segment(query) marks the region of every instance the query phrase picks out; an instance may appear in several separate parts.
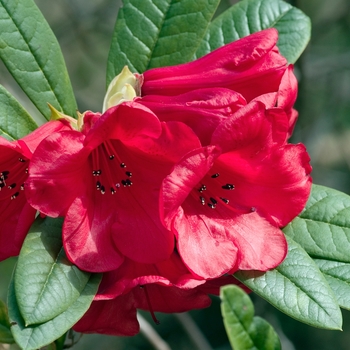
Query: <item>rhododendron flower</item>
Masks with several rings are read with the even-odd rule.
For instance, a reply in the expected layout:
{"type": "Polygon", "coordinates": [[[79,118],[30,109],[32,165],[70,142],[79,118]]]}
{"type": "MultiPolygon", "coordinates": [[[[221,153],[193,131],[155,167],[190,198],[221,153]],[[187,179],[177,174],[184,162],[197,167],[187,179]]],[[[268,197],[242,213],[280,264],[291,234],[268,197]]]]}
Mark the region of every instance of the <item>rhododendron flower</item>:
{"type": "Polygon", "coordinates": [[[125,257],[141,263],[154,263],[168,259],[174,250],[174,235],[161,222],[159,214],[159,191],[164,177],[169,174],[173,166],[190,150],[200,147],[199,139],[188,126],[179,122],[162,122],[148,109],[136,102],[125,102],[109,109],[103,114],[88,112],[84,114],[84,124],[81,131],[72,130],[53,133],[40,144],[33,156],[26,188],[29,201],[36,209],[51,217],[65,216],[63,228],[63,242],[66,253],[70,260],[82,269],[94,272],[102,272],[116,269],[121,265],[125,257]]]}
{"type": "Polygon", "coordinates": [[[178,251],[187,267],[193,274],[206,278],[214,278],[236,270],[266,270],[276,267],[285,258],[287,247],[284,235],[280,229],[292,220],[305,206],[311,186],[309,158],[304,146],[287,144],[289,122],[287,114],[280,108],[267,109],[261,101],[252,101],[219,124],[211,137],[211,145],[191,152],[184,157],[164,180],[161,197],[161,206],[165,225],[176,235],[178,251]]]}
{"type": "Polygon", "coordinates": [[[121,267],[113,271],[105,273],[98,292],[90,308],[80,321],[73,327],[77,331],[90,333],[95,332],[114,335],[134,335],[140,330],[136,317],[136,309],[149,310],[155,322],[158,322],[153,312],[164,312],[168,313],[181,312],[207,307],[211,304],[208,293],[218,295],[220,286],[228,284],[241,284],[231,276],[227,276],[211,281],[201,280],[190,274],[177,254],[173,253],[168,261],[152,265],[136,263],[126,259],[121,267]]]}
{"type": "Polygon", "coordinates": [[[25,182],[28,176],[28,166],[33,153],[37,146],[42,140],[53,132],[65,129],[71,129],[65,121],[52,121],[45,124],[30,134],[17,141],[8,141],[0,136],[0,261],[12,256],[18,255],[23,242],[24,238],[35,218],[36,210],[29,205],[23,191],[25,182]]]}
{"type": "Polygon", "coordinates": [[[203,88],[208,88],[219,87],[228,88],[242,94],[248,102],[258,96],[270,92],[274,92],[278,90],[283,75],[287,66],[287,60],[279,54],[279,51],[276,45],[278,37],[277,29],[271,28],[250,35],[221,47],[202,57],[194,61],[187,63],[174,66],[155,68],[147,71],[143,73],[143,83],[141,91],[142,96],[153,95],[177,95],[186,92],[203,88]]]}

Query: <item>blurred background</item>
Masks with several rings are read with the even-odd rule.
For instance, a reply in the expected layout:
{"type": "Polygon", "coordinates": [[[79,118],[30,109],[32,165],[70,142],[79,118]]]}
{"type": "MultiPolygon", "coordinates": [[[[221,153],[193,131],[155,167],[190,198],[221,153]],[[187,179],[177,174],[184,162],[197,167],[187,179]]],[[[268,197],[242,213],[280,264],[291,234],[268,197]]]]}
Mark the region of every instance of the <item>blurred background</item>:
{"type": "MultiPolygon", "coordinates": [[[[334,188],[350,194],[350,0],[291,0],[290,3],[304,11],[312,19],[312,39],[306,50],[294,67],[299,80],[299,95],[296,107],[299,112],[299,119],[292,141],[304,143],[307,147],[312,160],[314,182],[334,188]]],[[[120,0],[35,0],[42,11],[58,39],[65,57],[80,111],[91,110],[100,112],[105,91],[105,75],[108,52],[120,0]]],[[[226,350],[230,348],[221,318],[219,298],[214,298],[211,308],[190,312],[190,318],[185,319],[172,315],[157,315],[162,323],[155,328],[172,349],[226,350]],[[196,329],[190,327],[198,327],[210,346],[206,349],[204,343],[201,347],[196,346],[191,338],[196,329]],[[195,321],[194,325],[187,326],[191,319],[195,321]]],[[[344,311],[344,332],[319,330],[298,322],[282,314],[258,297],[251,295],[255,304],[256,314],[265,318],[274,325],[280,336],[284,350],[329,350],[333,349],[346,350],[350,348],[350,312],[344,311]]],[[[132,338],[120,338],[85,334],[73,348],[74,350],[105,349],[131,350],[154,349],[142,334],[132,338]]],[[[0,82],[22,102],[39,123],[43,121],[40,116],[1,64],[0,69],[0,82]]],[[[0,299],[5,300],[7,287],[15,259],[10,259],[0,264],[0,299]]],[[[218,14],[237,1],[222,0],[218,14]]],[[[148,314],[143,315],[151,322],[148,314]]],[[[75,335],[75,339],[79,340],[79,335],[75,335]]]]}

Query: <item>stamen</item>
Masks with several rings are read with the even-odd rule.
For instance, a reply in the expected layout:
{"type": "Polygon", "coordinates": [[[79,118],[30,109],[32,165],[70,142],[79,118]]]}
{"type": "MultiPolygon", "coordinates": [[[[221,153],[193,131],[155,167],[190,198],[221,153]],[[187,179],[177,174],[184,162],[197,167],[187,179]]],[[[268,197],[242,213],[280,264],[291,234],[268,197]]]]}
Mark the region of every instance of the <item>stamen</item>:
{"type": "Polygon", "coordinates": [[[112,160],[115,158],[114,154],[113,154],[109,156],[109,159],[112,160]]]}
{"type": "Polygon", "coordinates": [[[7,187],[10,189],[12,189],[16,187],[16,183],[14,183],[10,185],[7,187]]]}
{"type": "Polygon", "coordinates": [[[105,187],[103,186],[101,186],[100,190],[102,194],[105,194],[105,187]]]}
{"type": "Polygon", "coordinates": [[[121,164],[120,162],[120,167],[122,168],[126,168],[126,164],[122,162],[121,164]]]}
{"type": "Polygon", "coordinates": [[[210,202],[211,200],[212,204],[216,205],[217,204],[217,200],[216,200],[212,197],[210,197],[210,202]]]}
{"type": "Polygon", "coordinates": [[[211,209],[215,209],[216,208],[216,204],[210,203],[208,203],[208,205],[211,209]]]}
{"type": "Polygon", "coordinates": [[[101,184],[98,180],[96,183],[96,189],[99,190],[101,189],[101,184]]]}
{"type": "Polygon", "coordinates": [[[99,176],[103,173],[102,172],[99,168],[98,170],[93,170],[92,172],[93,176],[99,176]]]}
{"type": "Polygon", "coordinates": [[[128,179],[124,180],[121,180],[122,185],[125,187],[130,187],[133,183],[128,179]]]}
{"type": "Polygon", "coordinates": [[[230,203],[229,202],[229,200],[223,197],[220,197],[221,200],[226,204],[230,203]]]}
{"type": "Polygon", "coordinates": [[[222,186],[223,189],[228,190],[232,190],[236,187],[232,184],[226,184],[222,186]]]}
{"type": "Polygon", "coordinates": [[[19,158],[20,163],[21,162],[25,162],[26,160],[22,158],[19,158]]]}
{"type": "Polygon", "coordinates": [[[205,185],[201,185],[201,187],[197,190],[201,193],[207,189],[205,185]]]}
{"type": "Polygon", "coordinates": [[[116,193],[116,191],[112,186],[110,189],[112,195],[116,193]]]}
{"type": "Polygon", "coordinates": [[[20,187],[21,190],[24,190],[24,185],[23,183],[20,187]]]}
{"type": "Polygon", "coordinates": [[[125,172],[125,173],[128,177],[132,177],[132,172],[128,171],[125,172]]]}
{"type": "Polygon", "coordinates": [[[256,210],[256,208],[255,207],[251,207],[251,212],[255,212],[256,210]]]}
{"type": "Polygon", "coordinates": [[[17,192],[11,196],[11,200],[15,199],[19,194],[19,192],[17,192]]]}
{"type": "Polygon", "coordinates": [[[214,173],[216,174],[211,175],[211,178],[216,178],[220,176],[220,174],[218,173],[214,173]]]}
{"type": "Polygon", "coordinates": [[[201,196],[199,197],[202,205],[205,205],[205,198],[201,196]]]}
{"type": "Polygon", "coordinates": [[[155,323],[155,324],[159,325],[160,323],[160,322],[156,317],[153,310],[149,296],[146,286],[141,286],[139,287],[145,291],[145,294],[146,298],[150,313],[152,318],[155,323]]]}

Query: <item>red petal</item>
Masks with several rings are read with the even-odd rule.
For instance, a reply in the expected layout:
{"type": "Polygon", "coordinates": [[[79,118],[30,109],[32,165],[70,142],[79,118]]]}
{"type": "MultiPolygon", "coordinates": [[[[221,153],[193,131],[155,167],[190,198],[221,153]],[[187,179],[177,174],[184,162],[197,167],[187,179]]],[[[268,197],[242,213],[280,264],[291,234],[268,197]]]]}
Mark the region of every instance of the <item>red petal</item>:
{"type": "Polygon", "coordinates": [[[246,104],[244,98],[239,94],[231,90],[220,88],[202,89],[193,91],[176,96],[147,95],[138,101],[152,110],[158,117],[161,121],[180,121],[191,127],[200,139],[203,145],[209,144],[213,132],[219,123],[226,118],[229,117],[240,108],[246,104]]]}
{"type": "Polygon", "coordinates": [[[214,171],[225,175],[235,186],[235,190],[227,194],[227,198],[232,202],[241,207],[250,208],[254,207],[259,211],[262,216],[282,227],[289,223],[293,218],[299,214],[304,207],[309,196],[311,188],[311,177],[309,176],[311,169],[309,162],[310,159],[303,145],[293,145],[289,144],[275,150],[270,154],[262,159],[258,157],[246,159],[241,157],[240,152],[232,152],[221,155],[218,159],[215,165],[214,171]]]}
{"type": "Polygon", "coordinates": [[[88,197],[83,196],[74,200],[69,209],[64,222],[63,231],[63,242],[66,253],[69,259],[81,269],[93,272],[100,272],[109,271],[117,268],[122,264],[124,257],[114,245],[112,236],[111,227],[115,218],[109,202],[100,201],[97,203],[93,201],[94,196],[88,197]]]}
{"type": "Polygon", "coordinates": [[[277,91],[282,76],[286,68],[286,59],[279,54],[276,46],[277,38],[277,31],[274,29],[268,29],[253,34],[218,49],[197,60],[177,66],[151,69],[144,73],[144,83],[142,87],[142,95],[177,95],[189,91],[202,88],[204,86],[208,88],[219,87],[229,88],[242,94],[247,101],[267,92],[277,91]]]}
{"type": "Polygon", "coordinates": [[[264,105],[260,102],[252,102],[242,108],[231,117],[220,124],[215,131],[212,138],[212,143],[220,146],[224,152],[235,150],[239,151],[242,158],[249,159],[258,155],[263,158],[272,148],[284,144],[287,138],[288,126],[288,120],[286,115],[281,109],[274,109],[266,110],[264,105]]]}
{"type": "Polygon", "coordinates": [[[76,196],[83,191],[84,179],[89,171],[86,162],[88,154],[83,147],[84,136],[80,132],[74,131],[61,131],[63,132],[55,133],[43,140],[32,157],[29,170],[29,176],[26,185],[26,192],[29,202],[32,206],[48,216],[56,217],[64,214],[76,196]]]}
{"type": "Polygon", "coordinates": [[[89,309],[82,318],[73,327],[74,331],[85,333],[97,333],[118,336],[133,336],[139,332],[139,325],[136,316],[136,309],[133,295],[131,293],[121,296],[115,299],[106,301],[93,301],[89,309]]]}
{"type": "Polygon", "coordinates": [[[146,288],[149,299],[148,301],[147,299],[145,290],[141,288],[135,288],[132,292],[134,295],[136,303],[136,307],[145,310],[162,312],[166,313],[185,312],[191,310],[204,308],[210,306],[211,302],[210,298],[199,290],[197,289],[184,290],[176,287],[166,287],[155,284],[148,284],[143,288],[146,288]]]}
{"type": "Polygon", "coordinates": [[[124,262],[118,269],[105,273],[98,292],[96,296],[97,300],[111,299],[128,292],[133,288],[142,285],[157,283],[166,286],[174,286],[186,289],[191,289],[206,282],[203,279],[199,279],[192,275],[185,266],[177,253],[173,253],[170,258],[165,261],[155,264],[145,264],[137,263],[127,259],[124,262]]]}

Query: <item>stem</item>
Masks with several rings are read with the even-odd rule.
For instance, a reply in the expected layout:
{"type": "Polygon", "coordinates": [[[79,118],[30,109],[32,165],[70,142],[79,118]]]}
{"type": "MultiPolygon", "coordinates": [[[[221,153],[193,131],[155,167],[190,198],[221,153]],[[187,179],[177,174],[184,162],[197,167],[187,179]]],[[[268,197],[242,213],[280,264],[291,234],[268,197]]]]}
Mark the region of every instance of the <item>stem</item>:
{"type": "Polygon", "coordinates": [[[139,313],[137,313],[137,317],[140,325],[140,331],[154,347],[157,350],[171,350],[170,346],[165,342],[143,316],[139,313]]]}
{"type": "Polygon", "coordinates": [[[187,333],[189,337],[199,350],[213,350],[210,344],[203,334],[202,332],[197,325],[192,319],[188,313],[178,313],[173,315],[178,318],[178,319],[187,333]]]}

